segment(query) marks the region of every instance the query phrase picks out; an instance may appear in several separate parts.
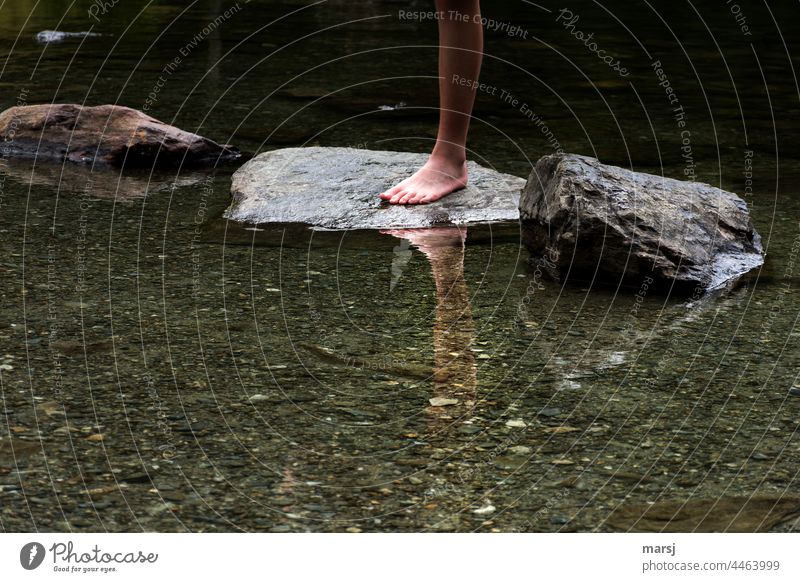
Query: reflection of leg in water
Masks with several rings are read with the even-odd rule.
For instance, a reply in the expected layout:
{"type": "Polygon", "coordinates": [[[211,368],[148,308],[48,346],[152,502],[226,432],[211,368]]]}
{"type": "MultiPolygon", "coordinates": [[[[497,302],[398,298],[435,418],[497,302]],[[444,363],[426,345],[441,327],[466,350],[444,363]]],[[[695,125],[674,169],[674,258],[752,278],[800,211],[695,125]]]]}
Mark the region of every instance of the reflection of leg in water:
{"type": "Polygon", "coordinates": [[[463,272],[465,231],[454,228],[430,228],[386,231],[387,233],[408,240],[426,255],[431,266],[436,288],[437,302],[433,332],[435,368],[434,375],[436,397],[457,398],[461,403],[476,400],[476,369],[472,346],[474,331],[469,294],[463,272]]]}
{"type": "Polygon", "coordinates": [[[467,174],[465,147],[482,57],[483,39],[479,0],[437,0],[436,7],[442,17],[438,20],[439,34],[439,68],[440,116],[437,140],[432,153],[426,164],[412,176],[380,195],[381,199],[400,204],[419,204],[432,202],[466,186],[467,174]]]}
{"type": "MultiPolygon", "coordinates": [[[[475,414],[477,395],[476,365],[472,349],[474,330],[469,293],[464,276],[464,243],[467,232],[454,228],[432,228],[424,229],[388,231],[395,236],[407,239],[425,255],[430,263],[435,284],[437,301],[433,334],[435,367],[433,398],[457,400],[457,405],[431,406],[426,409],[427,433],[423,439],[429,444],[416,452],[428,459],[433,450],[453,447],[459,440],[453,438],[453,433],[475,414]]],[[[443,471],[444,483],[439,480],[434,495],[434,503],[448,508],[449,500],[455,500],[452,515],[457,516],[465,496],[463,474],[443,471]]]]}

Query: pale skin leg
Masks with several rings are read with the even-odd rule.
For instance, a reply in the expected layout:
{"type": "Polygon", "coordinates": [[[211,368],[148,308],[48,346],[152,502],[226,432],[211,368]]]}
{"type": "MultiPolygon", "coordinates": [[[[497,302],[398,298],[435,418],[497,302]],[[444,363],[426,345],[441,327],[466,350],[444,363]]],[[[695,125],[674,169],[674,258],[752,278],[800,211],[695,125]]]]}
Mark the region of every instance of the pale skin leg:
{"type": "MultiPolygon", "coordinates": [[[[457,398],[463,403],[474,402],[477,397],[477,368],[472,348],[474,337],[474,327],[468,287],[464,275],[465,242],[467,234],[466,229],[442,227],[436,228],[384,230],[380,232],[408,240],[426,255],[431,266],[436,289],[437,304],[433,332],[434,356],[434,396],[457,398]]],[[[447,412],[452,413],[460,409],[451,409],[447,412]]],[[[444,412],[434,408],[432,412],[444,412]]]]}
{"type": "Polygon", "coordinates": [[[439,39],[439,85],[440,115],[437,139],[431,155],[425,165],[413,175],[380,195],[381,198],[395,204],[420,204],[432,202],[466,186],[468,178],[467,174],[465,146],[482,59],[483,39],[479,0],[436,0],[436,9],[444,16],[438,21],[439,39]],[[469,83],[459,84],[458,79],[465,79],[469,83]]]}

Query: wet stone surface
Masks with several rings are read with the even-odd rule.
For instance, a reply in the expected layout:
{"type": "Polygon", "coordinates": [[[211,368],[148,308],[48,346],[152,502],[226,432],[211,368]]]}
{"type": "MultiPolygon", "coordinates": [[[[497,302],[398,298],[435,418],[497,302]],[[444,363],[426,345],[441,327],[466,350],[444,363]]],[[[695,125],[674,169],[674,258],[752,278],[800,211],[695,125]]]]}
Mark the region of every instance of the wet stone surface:
{"type": "Polygon", "coordinates": [[[65,161],[93,166],[100,165],[141,168],[195,166],[212,167],[239,159],[242,155],[235,147],[219,144],[209,139],[162,122],[138,110],[118,105],[85,106],[78,104],[47,103],[35,105],[20,105],[0,112],[0,143],[3,149],[3,157],[14,159],[34,159],[48,163],[65,161]]]}
{"type": "Polygon", "coordinates": [[[233,202],[225,214],[230,220],[264,225],[272,223],[299,223],[333,229],[417,228],[446,225],[461,225],[518,220],[519,193],[524,183],[523,179],[484,168],[473,162],[468,162],[469,186],[433,203],[422,205],[393,205],[381,200],[378,195],[412,174],[427,161],[427,154],[365,150],[359,149],[310,147],[306,148],[288,148],[260,154],[234,173],[231,190],[233,202]]]}
{"type": "Polygon", "coordinates": [[[571,271],[592,276],[600,275],[612,281],[624,280],[639,286],[643,281],[691,294],[694,290],[715,291],[731,287],[744,275],[762,266],[764,262],[761,238],[754,228],[746,202],[735,194],[701,183],[677,180],[603,164],[596,159],[570,154],[559,154],[540,158],[528,180],[519,204],[526,243],[537,260],[548,259],[554,271],[564,274],[571,271]]]}

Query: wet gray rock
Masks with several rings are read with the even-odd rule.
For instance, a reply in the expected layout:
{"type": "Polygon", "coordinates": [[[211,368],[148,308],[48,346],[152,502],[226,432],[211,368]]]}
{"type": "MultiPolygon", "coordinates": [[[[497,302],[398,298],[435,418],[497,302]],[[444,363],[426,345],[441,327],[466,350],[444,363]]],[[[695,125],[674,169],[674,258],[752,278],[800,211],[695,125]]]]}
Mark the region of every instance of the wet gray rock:
{"type": "Polygon", "coordinates": [[[329,229],[421,228],[437,225],[462,225],[518,220],[519,193],[525,183],[524,179],[490,170],[472,162],[468,163],[470,182],[468,187],[431,204],[410,206],[391,205],[379,199],[379,194],[413,173],[428,159],[426,154],[365,150],[346,148],[311,147],[282,149],[258,155],[234,173],[231,190],[234,201],[224,215],[230,220],[253,224],[276,223],[301,223],[329,229]]]}
{"type": "Polygon", "coordinates": [[[552,417],[558,416],[561,412],[560,408],[554,407],[545,407],[537,413],[539,416],[552,417]]]}
{"type": "Polygon", "coordinates": [[[638,287],[652,278],[652,284],[671,286],[674,291],[711,291],[729,286],[741,276],[763,264],[761,240],[753,225],[745,202],[736,195],[702,183],[680,181],[602,164],[596,159],[570,154],[556,154],[539,159],[521,195],[520,208],[524,242],[534,256],[551,274],[589,276],[615,283],[621,278],[638,287]]]}

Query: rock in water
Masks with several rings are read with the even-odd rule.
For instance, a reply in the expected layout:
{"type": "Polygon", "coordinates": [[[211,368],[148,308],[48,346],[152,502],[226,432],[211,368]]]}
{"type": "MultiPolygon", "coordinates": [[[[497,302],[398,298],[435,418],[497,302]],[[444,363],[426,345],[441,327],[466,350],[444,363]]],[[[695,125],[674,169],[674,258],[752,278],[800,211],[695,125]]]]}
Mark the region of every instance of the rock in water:
{"type": "Polygon", "coordinates": [[[10,108],[0,114],[0,146],[4,157],[66,159],[76,162],[133,167],[164,167],[212,165],[237,159],[242,155],[237,149],[227,145],[222,145],[203,137],[166,124],[136,110],[121,106],[107,105],[88,107],[72,104],[43,104],[10,108]]]}
{"type": "Polygon", "coordinates": [[[85,32],[71,32],[48,30],[37,33],[36,38],[37,42],[45,44],[62,42],[68,39],[77,39],[89,37],[96,37],[101,35],[97,33],[85,32]]]}
{"type": "Polygon", "coordinates": [[[540,158],[529,178],[520,200],[520,216],[523,226],[523,238],[531,253],[545,265],[560,274],[597,275],[615,283],[621,278],[637,286],[650,282],[670,286],[677,291],[710,291],[722,288],[763,263],[761,240],[753,225],[745,202],[736,195],[702,183],[680,181],[602,164],[596,159],[570,154],[557,154],[540,158]]]}
{"type": "Polygon", "coordinates": [[[517,222],[519,194],[525,179],[493,171],[469,161],[469,186],[431,204],[410,206],[388,204],[379,198],[379,194],[412,174],[424,164],[429,156],[422,154],[340,148],[310,147],[281,149],[257,155],[234,174],[232,184],[233,201],[225,216],[234,221],[254,224],[275,223],[300,223],[331,229],[421,228],[436,225],[464,225],[512,220],[517,222]]]}

